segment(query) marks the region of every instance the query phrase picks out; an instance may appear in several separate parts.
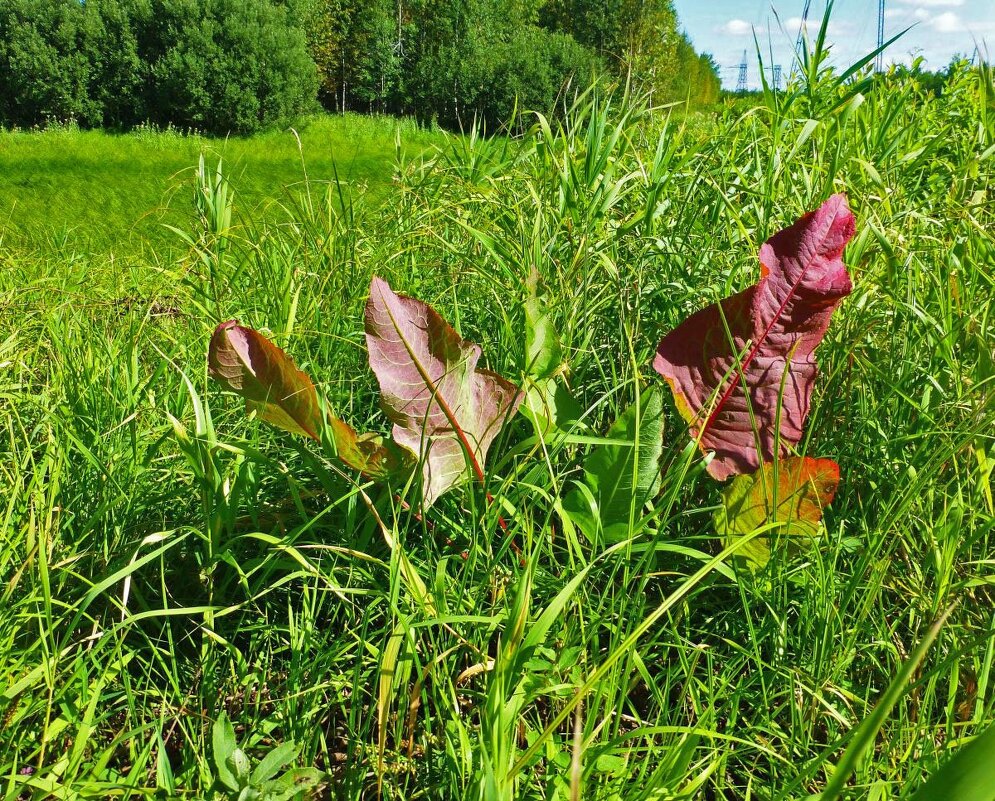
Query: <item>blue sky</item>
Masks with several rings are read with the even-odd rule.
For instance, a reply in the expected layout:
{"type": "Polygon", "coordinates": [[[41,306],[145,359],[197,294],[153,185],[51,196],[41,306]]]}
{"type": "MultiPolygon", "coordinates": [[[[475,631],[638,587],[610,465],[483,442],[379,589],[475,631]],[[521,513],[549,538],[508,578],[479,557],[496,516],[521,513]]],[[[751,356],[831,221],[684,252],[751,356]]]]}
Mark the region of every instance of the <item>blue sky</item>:
{"type": "MultiPolygon", "coordinates": [[[[755,88],[759,82],[753,34],[754,28],[765,52],[765,63],[782,64],[785,75],[790,71],[791,58],[805,0],[673,0],[682,25],[699,50],[712,53],[721,70],[724,85],[734,89],[744,48],[748,50],[749,84],[755,88]]],[[[915,26],[886,51],[886,62],[909,62],[916,54],[924,57],[928,68],[943,68],[955,53],[971,55],[977,46],[995,60],[995,0],[886,0],[885,40],[910,26],[915,26]]],[[[876,47],[878,0],[836,0],[830,30],[835,63],[848,64],[876,47]]],[[[814,35],[823,16],[826,0],[812,0],[808,26],[814,35]]]]}

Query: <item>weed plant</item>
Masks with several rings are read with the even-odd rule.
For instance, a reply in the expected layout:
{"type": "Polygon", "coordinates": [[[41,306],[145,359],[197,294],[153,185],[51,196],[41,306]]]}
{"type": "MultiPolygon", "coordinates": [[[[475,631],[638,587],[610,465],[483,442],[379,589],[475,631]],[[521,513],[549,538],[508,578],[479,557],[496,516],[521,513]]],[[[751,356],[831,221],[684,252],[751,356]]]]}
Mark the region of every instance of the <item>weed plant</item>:
{"type": "MultiPolygon", "coordinates": [[[[95,286],[72,251],[48,255],[43,268],[8,250],[0,280],[0,595],[0,773],[6,798],[205,797],[225,792],[210,741],[213,722],[226,719],[245,759],[259,760],[285,742],[300,748],[295,764],[324,772],[322,797],[349,799],[790,799],[822,792],[836,772],[847,798],[906,798],[960,745],[995,722],[993,347],[995,340],[995,97],[988,71],[964,68],[940,99],[907,81],[835,78],[817,63],[786,93],[768,93],[757,108],[683,118],[619,94],[582,96],[561,125],[541,119],[518,139],[451,138],[429,157],[398,165],[385,202],[310,180],[261,220],[242,207],[239,181],[209,158],[199,173],[198,209],[171,236],[184,255],[95,286]],[[619,538],[586,537],[560,512],[591,444],[654,377],[649,361],[660,337],[693,311],[757,280],[756,250],[766,237],[835,192],[846,191],[859,225],[845,258],[856,283],[819,352],[821,372],[803,450],[838,460],[843,478],[817,551],[794,559],[778,553],[755,579],[724,559],[711,520],[719,496],[676,413],[668,407],[662,491],[619,538]],[[312,375],[338,414],[362,430],[385,430],[361,341],[363,302],[372,273],[436,307],[502,376],[521,376],[527,367],[524,302],[534,293],[563,342],[563,376],[582,410],[567,436],[544,437],[520,416],[491,451],[487,490],[467,484],[420,516],[332,466],[319,449],[246,419],[238,402],[206,380],[205,346],[216,323],[232,318],[265,331],[312,375]],[[897,675],[900,679],[879,730],[853,735],[897,675]],[[861,759],[840,758],[857,741],[861,759]]],[[[175,158],[196,164],[197,140],[175,158]]]]}

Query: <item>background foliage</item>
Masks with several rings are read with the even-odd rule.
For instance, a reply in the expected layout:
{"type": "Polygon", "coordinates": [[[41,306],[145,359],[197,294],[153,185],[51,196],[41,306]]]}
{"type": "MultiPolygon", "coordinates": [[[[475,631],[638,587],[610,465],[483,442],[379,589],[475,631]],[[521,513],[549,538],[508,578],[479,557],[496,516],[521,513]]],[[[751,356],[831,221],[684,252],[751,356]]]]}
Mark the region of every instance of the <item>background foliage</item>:
{"type": "Polygon", "coordinates": [[[478,119],[492,131],[511,120],[517,108],[561,113],[568,98],[600,77],[627,80],[651,92],[656,102],[675,100],[701,105],[716,101],[720,81],[710,57],[697,55],[679,28],[669,0],[618,3],[618,7],[556,0],[132,0],[11,0],[0,5],[0,124],[23,127],[71,120],[85,127],[129,127],[144,121],[219,134],[251,132],[315,109],[317,97],[328,109],[411,115],[452,128],[468,127],[478,119]]]}

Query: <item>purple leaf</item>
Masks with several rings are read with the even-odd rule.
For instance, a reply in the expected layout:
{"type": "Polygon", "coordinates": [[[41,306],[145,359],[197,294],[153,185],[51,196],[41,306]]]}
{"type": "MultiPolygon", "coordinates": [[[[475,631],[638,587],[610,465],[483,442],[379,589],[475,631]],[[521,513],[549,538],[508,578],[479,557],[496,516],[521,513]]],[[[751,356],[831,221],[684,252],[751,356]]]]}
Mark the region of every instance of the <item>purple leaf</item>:
{"type": "Polygon", "coordinates": [[[421,301],[394,293],[386,282],[374,276],[365,313],[365,326],[370,365],[377,377],[382,393],[382,404],[393,425],[394,441],[418,454],[423,464],[423,499],[426,506],[472,471],[481,482],[484,478],[483,465],[489,448],[506,420],[517,410],[522,398],[518,388],[495,373],[476,367],[481,354],[479,346],[463,340],[431,307],[421,301]]]}
{"type": "Polygon", "coordinates": [[[761,279],[748,289],[696,313],[667,335],[659,345],[653,367],[665,378],[673,391],[677,407],[703,451],[716,452],[707,470],[719,480],[756,470],[762,463],[776,459],[779,444],[796,444],[801,438],[817,370],[814,351],[827,330],[833,310],[851,290],[851,280],[841,259],[843,249],[855,232],[855,222],[844,195],[839,194],[769,239],[760,249],[761,279]]]}

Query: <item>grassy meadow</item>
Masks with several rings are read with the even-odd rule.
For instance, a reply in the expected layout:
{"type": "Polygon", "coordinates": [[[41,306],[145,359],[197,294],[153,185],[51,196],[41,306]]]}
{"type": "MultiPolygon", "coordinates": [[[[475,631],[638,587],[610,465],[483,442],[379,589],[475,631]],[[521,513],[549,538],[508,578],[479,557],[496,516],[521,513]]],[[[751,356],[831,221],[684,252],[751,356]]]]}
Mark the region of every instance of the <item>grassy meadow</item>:
{"type": "Polygon", "coordinates": [[[401,132],[403,163],[396,163],[392,126],[355,117],[316,122],[301,132],[306,179],[295,139],[287,131],[223,143],[167,133],[113,136],[65,131],[0,134],[0,427],[0,785],[5,798],[292,798],[296,774],[261,794],[262,776],[277,762],[321,772],[308,797],[344,799],[910,799],[928,776],[995,721],[995,509],[991,487],[995,462],[995,99],[989,77],[965,70],[940,99],[908,83],[844,83],[816,69],[788,92],[694,116],[650,108],[622,95],[580,98],[563,124],[542,120],[516,140],[401,132]],[[839,461],[842,478],[815,550],[775,549],[768,568],[754,576],[723,552],[712,518],[721,498],[667,393],[660,491],[622,532],[584,534],[561,503],[580,480],[585,456],[646,385],[663,384],[650,366],[658,340],[695,310],[758,280],[757,250],[768,236],[842,190],[858,221],[844,258],[855,282],[818,352],[820,373],[801,451],[839,461]],[[429,303],[483,351],[482,364],[518,382],[528,370],[525,303],[534,294],[562,344],[559,380],[581,413],[555,436],[518,415],[489,452],[486,489],[466,483],[421,515],[332,461],[325,449],[246,418],[240,400],[208,380],[205,351],[214,326],[232,317],[266,332],[310,374],[337,414],[363,431],[388,431],[363,343],[363,307],[373,274],[429,303]],[[221,785],[243,757],[259,774],[236,792],[221,785]]]}
{"type": "Polygon", "coordinates": [[[214,164],[221,159],[227,177],[239,187],[239,212],[248,219],[262,220],[279,204],[291,200],[303,184],[336,181],[350,192],[363,191],[380,197],[392,181],[396,149],[409,159],[440,140],[440,135],[424,131],[412,122],[397,122],[349,114],[341,117],[318,117],[305,120],[295,130],[297,137],[285,130],[265,132],[252,137],[210,138],[195,133],[149,127],[118,134],[80,130],[74,126],[57,126],[40,131],[0,131],[0,220],[4,246],[59,257],[68,252],[89,258],[110,256],[159,260],[173,256],[177,238],[163,226],[181,224],[189,215],[192,179],[201,153],[214,164]]]}

